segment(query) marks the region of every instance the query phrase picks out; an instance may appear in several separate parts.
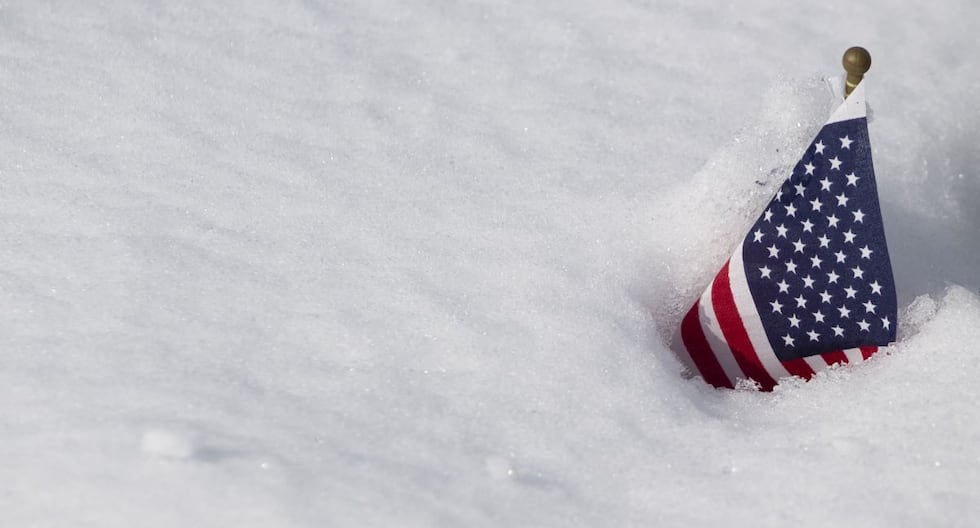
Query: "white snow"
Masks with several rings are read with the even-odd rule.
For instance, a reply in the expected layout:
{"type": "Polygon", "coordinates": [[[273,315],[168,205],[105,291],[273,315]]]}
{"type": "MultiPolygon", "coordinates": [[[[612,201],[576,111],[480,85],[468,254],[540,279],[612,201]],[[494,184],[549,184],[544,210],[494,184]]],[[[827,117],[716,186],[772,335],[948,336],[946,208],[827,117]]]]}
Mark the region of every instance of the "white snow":
{"type": "Polygon", "coordinates": [[[142,441],[142,448],[145,453],[162,457],[179,458],[188,458],[194,455],[197,450],[194,441],[185,435],[164,429],[149,429],[144,433],[142,441]]]}
{"type": "Polygon", "coordinates": [[[0,508],[1,526],[631,526],[973,526],[980,515],[980,271],[980,75],[975,56],[980,4],[964,0],[929,4],[831,1],[809,6],[767,1],[459,2],[369,0],[357,2],[4,2],[0,7],[0,508]],[[715,390],[687,378],[665,345],[684,310],[712,276],[827,115],[829,99],[821,77],[840,74],[840,54],[851,45],[867,46],[875,60],[867,81],[876,169],[901,309],[900,343],[865,365],[831,370],[808,383],[788,381],[772,393],[715,390]]]}

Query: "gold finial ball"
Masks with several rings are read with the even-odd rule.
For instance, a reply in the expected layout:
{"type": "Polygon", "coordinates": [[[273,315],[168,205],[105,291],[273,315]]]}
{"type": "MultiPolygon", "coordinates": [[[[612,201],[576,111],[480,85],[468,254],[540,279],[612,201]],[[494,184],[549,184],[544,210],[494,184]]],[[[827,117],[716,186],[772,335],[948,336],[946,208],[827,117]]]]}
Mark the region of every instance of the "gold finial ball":
{"type": "Polygon", "coordinates": [[[850,75],[854,75],[860,77],[864,75],[871,67],[871,57],[869,52],[862,47],[856,46],[850,48],[844,53],[842,61],[845,71],[850,75]]]}

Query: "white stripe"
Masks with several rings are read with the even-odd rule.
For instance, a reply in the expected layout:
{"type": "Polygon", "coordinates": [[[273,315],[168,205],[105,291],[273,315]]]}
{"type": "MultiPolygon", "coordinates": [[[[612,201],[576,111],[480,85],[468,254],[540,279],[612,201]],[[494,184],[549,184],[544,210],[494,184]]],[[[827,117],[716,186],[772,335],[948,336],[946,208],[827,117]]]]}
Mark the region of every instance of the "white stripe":
{"type": "Polygon", "coordinates": [[[694,362],[684,342],[682,335],[681,326],[676,332],[672,341],[673,345],[671,348],[675,353],[677,357],[681,362],[683,366],[695,374],[699,374],[699,371],[694,362]]]}
{"type": "Polygon", "coordinates": [[[828,367],[827,363],[821,355],[813,355],[802,358],[810,367],[815,373],[820,372],[827,369],[828,367]]]}
{"type": "Polygon", "coordinates": [[[863,354],[859,348],[854,348],[845,350],[844,351],[845,355],[848,357],[849,363],[853,363],[855,364],[860,363],[864,361],[863,354]]]}
{"type": "Polygon", "coordinates": [[[838,122],[864,117],[867,115],[864,82],[860,82],[852,92],[837,108],[833,113],[825,125],[838,122]]]}
{"type": "Polygon", "coordinates": [[[826,85],[831,95],[831,106],[828,118],[833,115],[834,112],[845,99],[845,78],[842,76],[836,76],[825,79],[826,85]]]}
{"type": "Polygon", "coordinates": [[[714,279],[699,300],[699,320],[709,345],[727,377],[733,386],[736,384],[737,380],[747,378],[737,363],[725,340],[711,301],[711,296],[714,285],[714,279]]]}
{"type": "Polygon", "coordinates": [[[767,337],[761,320],[750,292],[742,260],[743,244],[739,243],[729,263],[729,281],[733,297],[744,327],[749,337],[750,341],[764,368],[775,381],[791,375],[776,356],[767,337]]]}

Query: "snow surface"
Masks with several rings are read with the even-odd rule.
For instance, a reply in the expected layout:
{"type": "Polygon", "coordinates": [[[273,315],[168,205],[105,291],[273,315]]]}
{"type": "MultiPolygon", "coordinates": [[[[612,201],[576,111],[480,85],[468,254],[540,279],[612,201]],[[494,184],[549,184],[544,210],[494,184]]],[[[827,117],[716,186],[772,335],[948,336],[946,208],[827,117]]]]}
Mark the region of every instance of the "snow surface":
{"type": "Polygon", "coordinates": [[[980,271],[980,75],[975,28],[980,4],[967,0],[925,3],[829,1],[807,6],[771,1],[731,2],[630,0],[549,2],[340,0],[328,2],[3,2],[0,11],[0,428],[0,526],[705,526],[728,522],[738,526],[973,526],[980,515],[980,271]],[[902,312],[899,344],[867,364],[829,371],[808,383],[787,381],[772,393],[719,391],[683,377],[666,344],[682,312],[705,285],[827,115],[829,100],[820,76],[838,74],[840,53],[858,43],[875,56],[868,83],[875,161],[902,312]]]}

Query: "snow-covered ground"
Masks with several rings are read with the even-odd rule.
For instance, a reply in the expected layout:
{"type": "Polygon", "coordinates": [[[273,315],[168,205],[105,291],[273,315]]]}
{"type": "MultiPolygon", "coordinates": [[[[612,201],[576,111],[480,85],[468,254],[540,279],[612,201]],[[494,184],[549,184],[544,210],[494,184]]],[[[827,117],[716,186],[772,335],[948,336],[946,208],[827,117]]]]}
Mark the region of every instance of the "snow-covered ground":
{"type": "Polygon", "coordinates": [[[974,526],[980,513],[980,149],[980,71],[975,27],[980,5],[969,0],[923,3],[831,1],[804,7],[773,1],[732,2],[627,0],[562,2],[341,0],[270,2],[3,2],[0,10],[0,526],[705,526],[728,522],[736,526],[974,526]],[[808,383],[786,382],[774,392],[718,391],[686,378],[664,342],[827,115],[829,99],[820,76],[840,74],[840,54],[850,45],[865,45],[875,58],[868,80],[875,162],[902,313],[899,344],[867,364],[830,371],[808,383]]]}

